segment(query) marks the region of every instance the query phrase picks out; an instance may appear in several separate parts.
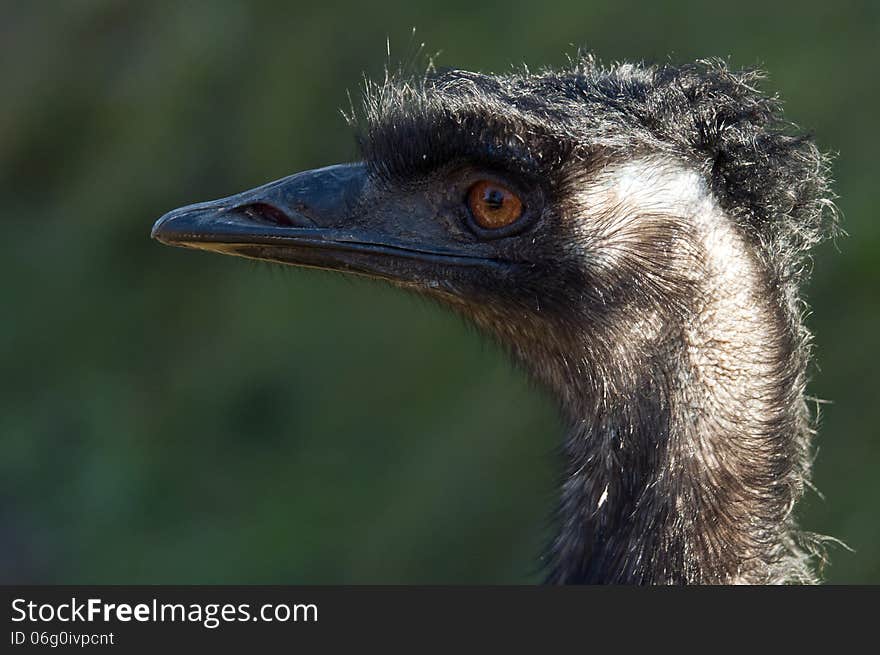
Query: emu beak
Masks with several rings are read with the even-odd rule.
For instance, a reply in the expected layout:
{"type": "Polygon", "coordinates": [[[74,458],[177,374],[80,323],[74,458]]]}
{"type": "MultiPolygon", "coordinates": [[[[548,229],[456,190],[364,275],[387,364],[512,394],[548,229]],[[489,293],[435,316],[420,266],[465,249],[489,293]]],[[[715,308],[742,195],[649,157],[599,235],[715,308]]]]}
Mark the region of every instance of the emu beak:
{"type": "Polygon", "coordinates": [[[429,288],[438,288],[454,281],[468,266],[501,267],[479,244],[455,242],[436,220],[437,210],[422,194],[392,194],[378,190],[372,184],[363,164],[345,164],[302,172],[242,193],[215,201],[191,205],[170,212],[158,220],[152,228],[152,237],[164,244],[204,250],[293,265],[351,272],[429,288]]]}

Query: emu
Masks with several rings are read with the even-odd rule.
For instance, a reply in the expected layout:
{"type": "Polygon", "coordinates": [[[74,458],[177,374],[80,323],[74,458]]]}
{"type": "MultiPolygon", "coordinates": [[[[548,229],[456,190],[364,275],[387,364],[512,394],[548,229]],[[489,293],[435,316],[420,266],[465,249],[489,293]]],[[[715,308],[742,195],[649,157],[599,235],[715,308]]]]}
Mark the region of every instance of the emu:
{"type": "Polygon", "coordinates": [[[491,75],[457,70],[429,71],[412,79],[394,75],[366,89],[364,108],[348,117],[359,138],[361,161],[302,172],[231,197],[174,210],[156,221],[151,235],[162,243],[281,263],[370,276],[440,301],[496,339],[556,399],[567,426],[557,534],[544,555],[547,583],[699,584],[816,583],[820,538],[799,531],[792,510],[809,479],[814,420],[804,400],[811,346],[801,289],[810,272],[809,250],[837,229],[827,156],[783,117],[779,101],[758,90],[760,71],[734,71],[717,59],[681,65],[604,64],[584,55],[564,69],[491,75]]]}

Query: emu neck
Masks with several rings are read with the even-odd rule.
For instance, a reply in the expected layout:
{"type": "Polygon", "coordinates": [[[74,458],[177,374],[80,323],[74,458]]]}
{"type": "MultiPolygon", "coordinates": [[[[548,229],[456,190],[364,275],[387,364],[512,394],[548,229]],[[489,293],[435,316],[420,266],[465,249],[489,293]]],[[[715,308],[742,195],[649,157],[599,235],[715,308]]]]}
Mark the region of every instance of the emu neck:
{"type": "Polygon", "coordinates": [[[621,310],[615,333],[620,350],[603,350],[589,334],[581,335],[581,364],[572,367],[572,343],[564,346],[554,372],[542,376],[558,392],[569,427],[565,448],[566,465],[559,515],[559,534],[549,553],[549,583],[767,583],[812,580],[805,558],[792,541],[791,507],[801,492],[806,463],[805,438],[807,421],[802,394],[803,372],[792,356],[797,335],[758,262],[726,216],[706,197],[677,211],[699,243],[694,255],[677,262],[689,293],[686,308],[672,313],[640,307],[621,310]]]}

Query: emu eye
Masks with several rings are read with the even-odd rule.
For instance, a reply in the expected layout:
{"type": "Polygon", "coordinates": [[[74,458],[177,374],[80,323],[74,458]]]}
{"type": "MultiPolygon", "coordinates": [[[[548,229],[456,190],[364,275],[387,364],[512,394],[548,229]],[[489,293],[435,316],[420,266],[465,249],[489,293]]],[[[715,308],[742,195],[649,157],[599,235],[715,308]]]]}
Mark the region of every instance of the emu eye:
{"type": "Polygon", "coordinates": [[[488,230],[503,228],[515,222],[523,214],[523,204],[519,197],[507,187],[494,181],[483,180],[473,184],[468,193],[468,205],[475,222],[481,227],[488,230]]]}

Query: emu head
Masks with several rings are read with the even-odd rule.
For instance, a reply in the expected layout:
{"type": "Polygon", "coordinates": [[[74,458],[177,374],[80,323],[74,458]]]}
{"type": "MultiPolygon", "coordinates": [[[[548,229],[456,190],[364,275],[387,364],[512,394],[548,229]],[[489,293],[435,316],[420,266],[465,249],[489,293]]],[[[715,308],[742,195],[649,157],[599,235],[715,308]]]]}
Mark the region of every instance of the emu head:
{"type": "Polygon", "coordinates": [[[720,239],[740,242],[755,255],[751,263],[780,285],[795,280],[804,251],[820,236],[819,202],[825,193],[821,157],[810,142],[788,135],[779,119],[777,103],[754,90],[755,73],[731,73],[720,62],[661,68],[624,65],[606,71],[587,57],[568,72],[496,76],[451,70],[411,82],[391,81],[368,90],[364,117],[354,120],[364,161],[301,173],[231,197],[178,209],[157,221],[152,236],[165,243],[289,264],[331,269],[377,277],[442,300],[494,334],[547,383],[563,395],[572,388],[572,379],[617,380],[632,376],[668,335],[678,333],[698,309],[697,285],[705,276],[706,240],[717,226],[696,224],[710,214],[727,216],[736,233],[720,239]]]}
{"type": "Polygon", "coordinates": [[[364,112],[354,119],[363,161],[300,173],[234,196],[173,211],[156,222],[152,236],[165,243],[288,264],[373,276],[442,301],[498,339],[558,398],[569,427],[558,534],[548,554],[549,580],[557,582],[774,582],[813,580],[790,513],[808,475],[810,423],[804,400],[809,335],[802,324],[799,292],[808,251],[833,225],[826,158],[782,120],[778,103],[755,89],[756,72],[732,72],[719,62],[657,67],[625,65],[602,69],[587,57],[567,71],[497,76],[454,70],[368,88],[364,112]]]}

